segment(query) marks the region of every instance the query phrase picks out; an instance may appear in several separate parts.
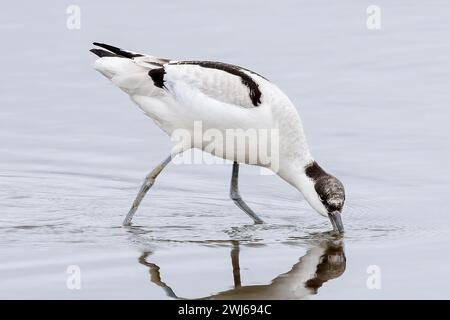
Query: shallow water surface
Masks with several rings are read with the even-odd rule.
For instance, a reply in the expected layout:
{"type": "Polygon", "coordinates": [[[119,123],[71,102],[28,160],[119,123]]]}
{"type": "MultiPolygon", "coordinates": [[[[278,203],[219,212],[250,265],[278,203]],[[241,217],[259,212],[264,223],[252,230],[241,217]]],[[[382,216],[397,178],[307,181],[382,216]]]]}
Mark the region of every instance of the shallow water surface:
{"type": "Polygon", "coordinates": [[[365,27],[367,4],[350,0],[335,2],[284,1],[260,6],[254,1],[135,2],[116,4],[104,1],[78,1],[82,15],[81,30],[66,29],[67,3],[42,2],[38,4],[14,2],[2,7],[0,29],[4,46],[0,98],[0,298],[53,298],[66,299],[97,298],[154,299],[193,298],[212,299],[449,298],[448,249],[450,242],[450,216],[448,212],[450,146],[448,124],[450,116],[448,86],[450,79],[449,7],[446,2],[378,1],[382,11],[382,30],[372,32],[365,27]],[[169,139],[124,96],[90,67],[95,58],[88,51],[91,41],[101,41],[136,50],[174,58],[219,60],[246,66],[276,82],[298,107],[313,155],[321,165],[341,179],[346,187],[347,201],[343,219],[347,231],[341,240],[329,233],[330,221],[314,213],[299,193],[275,176],[260,175],[258,168],[241,166],[240,189],[245,200],[267,223],[255,226],[228,198],[231,165],[169,165],[141,205],[132,227],[120,227],[145,174],[166,157],[171,147],[169,139]],[[71,265],[80,269],[81,289],[71,289],[71,265]],[[381,286],[373,289],[371,271],[377,270],[381,286]]]}

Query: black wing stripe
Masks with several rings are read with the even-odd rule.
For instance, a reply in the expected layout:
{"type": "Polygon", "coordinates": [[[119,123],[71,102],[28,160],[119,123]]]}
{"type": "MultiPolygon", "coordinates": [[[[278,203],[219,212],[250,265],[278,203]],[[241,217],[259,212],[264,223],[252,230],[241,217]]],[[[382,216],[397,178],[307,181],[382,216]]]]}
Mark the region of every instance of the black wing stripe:
{"type": "Polygon", "coordinates": [[[261,102],[261,92],[259,89],[259,85],[247,74],[242,70],[248,71],[253,73],[252,71],[233,65],[220,62],[206,61],[181,61],[175,62],[169,64],[182,65],[198,65],[202,67],[220,70],[231,74],[240,77],[242,82],[249,90],[249,96],[254,106],[258,106],[261,102]]]}

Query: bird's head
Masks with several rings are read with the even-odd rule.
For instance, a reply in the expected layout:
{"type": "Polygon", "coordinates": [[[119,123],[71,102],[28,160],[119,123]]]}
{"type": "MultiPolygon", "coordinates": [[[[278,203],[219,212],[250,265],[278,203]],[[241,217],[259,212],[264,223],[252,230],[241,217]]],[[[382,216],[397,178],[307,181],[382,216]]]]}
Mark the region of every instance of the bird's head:
{"type": "Polygon", "coordinates": [[[344,227],[341,218],[341,216],[345,200],[345,192],[343,184],[335,177],[327,173],[314,161],[310,164],[306,166],[304,171],[307,178],[307,187],[304,193],[307,200],[317,212],[324,216],[328,216],[332,224],[334,230],[342,234],[344,231],[344,227]]]}

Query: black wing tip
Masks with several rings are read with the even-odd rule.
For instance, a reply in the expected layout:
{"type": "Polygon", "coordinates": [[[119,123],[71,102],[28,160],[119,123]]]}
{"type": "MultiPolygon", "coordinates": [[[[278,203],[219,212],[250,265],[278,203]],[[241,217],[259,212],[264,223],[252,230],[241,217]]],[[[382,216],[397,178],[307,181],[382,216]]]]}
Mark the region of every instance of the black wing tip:
{"type": "Polygon", "coordinates": [[[121,57],[111,52],[101,49],[90,49],[89,51],[93,53],[99,57],[101,58],[104,57],[121,57]]]}
{"type": "Polygon", "coordinates": [[[120,51],[121,49],[117,47],[103,43],[98,42],[94,42],[92,43],[95,47],[96,46],[106,49],[111,50],[109,49],[116,50],[120,51]]]}
{"type": "Polygon", "coordinates": [[[136,57],[141,57],[142,55],[129,52],[126,51],[114,46],[103,43],[95,42],[93,42],[93,45],[96,46],[100,47],[109,51],[115,54],[115,55],[127,58],[132,59],[136,57]]]}

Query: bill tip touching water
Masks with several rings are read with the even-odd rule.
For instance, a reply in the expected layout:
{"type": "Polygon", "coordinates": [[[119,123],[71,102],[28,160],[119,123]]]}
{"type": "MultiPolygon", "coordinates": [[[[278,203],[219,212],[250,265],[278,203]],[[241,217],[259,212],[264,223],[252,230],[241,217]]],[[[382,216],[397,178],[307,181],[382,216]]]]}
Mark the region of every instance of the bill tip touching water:
{"type": "Polygon", "coordinates": [[[231,147],[222,141],[216,141],[213,149],[209,144],[211,140],[209,136],[201,139],[184,139],[176,143],[170,154],[146,176],[144,182],[123,223],[129,225],[142,200],[161,172],[175,156],[194,147],[233,162],[231,179],[230,196],[237,206],[257,223],[263,223],[262,219],[245,203],[240,194],[238,186],[239,164],[257,165],[271,170],[302,193],[309,204],[321,215],[329,219],[335,231],[342,234],[344,229],[341,217],[345,200],[344,186],[338,179],[321,168],[311,155],[306,140],[301,120],[296,108],[287,96],[273,83],[256,73],[241,67],[220,62],[204,61],[179,61],[128,51],[102,43],[93,43],[99,48],[90,50],[99,57],[93,67],[128,94],[132,100],[165,132],[171,136],[181,128],[192,137],[196,136],[195,122],[201,122],[204,129],[214,129],[225,137],[230,130],[243,132],[256,131],[276,132],[275,139],[268,144],[264,139],[249,140],[248,145],[231,147]],[[277,151],[267,162],[261,155],[277,143],[277,151]]]}

